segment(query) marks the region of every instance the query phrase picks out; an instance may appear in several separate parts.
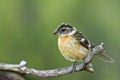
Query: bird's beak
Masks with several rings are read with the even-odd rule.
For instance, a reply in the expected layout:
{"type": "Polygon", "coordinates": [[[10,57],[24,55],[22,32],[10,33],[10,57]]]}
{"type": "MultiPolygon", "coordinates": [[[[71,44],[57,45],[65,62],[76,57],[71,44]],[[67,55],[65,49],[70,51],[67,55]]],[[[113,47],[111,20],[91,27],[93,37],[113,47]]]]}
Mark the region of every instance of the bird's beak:
{"type": "Polygon", "coordinates": [[[58,34],[58,30],[55,30],[53,34],[56,35],[58,34]]]}
{"type": "Polygon", "coordinates": [[[60,35],[59,29],[57,28],[54,32],[53,34],[56,35],[60,35]]]}

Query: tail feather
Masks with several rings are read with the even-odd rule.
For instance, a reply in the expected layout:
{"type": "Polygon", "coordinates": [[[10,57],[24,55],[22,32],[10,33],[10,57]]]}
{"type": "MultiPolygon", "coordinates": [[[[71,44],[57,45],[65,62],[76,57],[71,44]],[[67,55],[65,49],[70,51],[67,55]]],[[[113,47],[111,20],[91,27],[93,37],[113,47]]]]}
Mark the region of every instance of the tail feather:
{"type": "Polygon", "coordinates": [[[113,63],[115,62],[113,59],[104,53],[101,53],[96,55],[100,57],[100,59],[101,59],[106,62],[113,63]]]}

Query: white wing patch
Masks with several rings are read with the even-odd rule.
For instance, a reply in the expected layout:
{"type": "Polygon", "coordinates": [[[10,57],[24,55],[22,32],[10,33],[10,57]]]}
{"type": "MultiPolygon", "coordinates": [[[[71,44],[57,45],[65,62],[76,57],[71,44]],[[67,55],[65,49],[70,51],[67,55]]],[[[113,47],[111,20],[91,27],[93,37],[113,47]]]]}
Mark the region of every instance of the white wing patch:
{"type": "Polygon", "coordinates": [[[79,41],[84,42],[85,40],[85,38],[81,38],[81,40],[79,41]]]}

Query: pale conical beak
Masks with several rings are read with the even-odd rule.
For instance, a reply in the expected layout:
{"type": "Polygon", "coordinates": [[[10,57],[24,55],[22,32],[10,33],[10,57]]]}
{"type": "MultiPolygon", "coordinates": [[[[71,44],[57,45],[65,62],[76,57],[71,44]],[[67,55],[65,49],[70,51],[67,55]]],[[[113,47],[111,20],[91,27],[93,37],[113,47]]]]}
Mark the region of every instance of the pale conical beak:
{"type": "Polygon", "coordinates": [[[58,33],[56,30],[53,34],[53,35],[57,35],[58,33]]]}
{"type": "Polygon", "coordinates": [[[54,35],[58,35],[59,34],[58,30],[55,30],[53,34],[54,35]]]}

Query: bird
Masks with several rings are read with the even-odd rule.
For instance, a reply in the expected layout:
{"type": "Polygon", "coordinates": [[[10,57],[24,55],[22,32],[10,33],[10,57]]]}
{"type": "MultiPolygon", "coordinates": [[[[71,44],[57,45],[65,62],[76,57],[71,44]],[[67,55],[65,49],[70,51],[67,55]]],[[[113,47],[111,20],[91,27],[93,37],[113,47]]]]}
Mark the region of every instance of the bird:
{"type": "MultiPolygon", "coordinates": [[[[57,28],[54,32],[53,34],[56,35],[60,36],[58,38],[58,47],[61,53],[64,58],[70,61],[71,61],[75,62],[73,64],[73,67],[77,61],[82,60],[84,59],[95,46],[88,40],[82,32],[78,31],[75,27],[70,24],[66,23],[62,23],[61,25],[57,27],[57,28]]],[[[104,53],[99,54],[97,55],[101,57],[100,58],[106,62],[108,62],[112,63],[113,61],[113,59],[106,54],[104,53]]]]}

